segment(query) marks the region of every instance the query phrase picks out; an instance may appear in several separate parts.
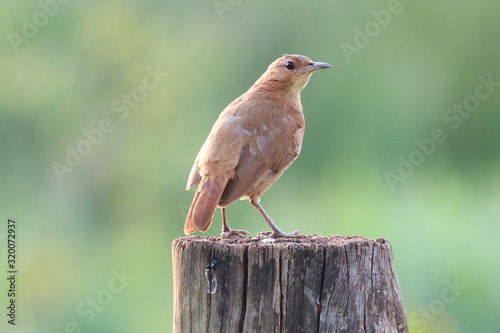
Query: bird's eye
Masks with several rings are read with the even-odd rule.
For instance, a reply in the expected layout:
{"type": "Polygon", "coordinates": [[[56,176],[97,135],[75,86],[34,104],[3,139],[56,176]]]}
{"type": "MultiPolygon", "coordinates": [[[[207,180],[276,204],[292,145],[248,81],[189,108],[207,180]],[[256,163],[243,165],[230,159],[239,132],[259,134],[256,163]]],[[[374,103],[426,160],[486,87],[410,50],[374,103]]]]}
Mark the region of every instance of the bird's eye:
{"type": "Polygon", "coordinates": [[[288,60],[285,64],[285,68],[288,70],[293,70],[295,68],[295,64],[293,62],[289,61],[288,60]]]}

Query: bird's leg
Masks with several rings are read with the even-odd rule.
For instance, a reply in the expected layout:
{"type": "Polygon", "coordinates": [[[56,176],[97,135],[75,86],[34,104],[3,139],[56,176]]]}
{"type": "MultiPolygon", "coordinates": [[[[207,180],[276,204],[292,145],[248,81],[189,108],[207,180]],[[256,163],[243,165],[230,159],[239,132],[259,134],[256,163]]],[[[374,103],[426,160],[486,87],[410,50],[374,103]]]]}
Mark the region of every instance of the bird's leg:
{"type": "Polygon", "coordinates": [[[236,235],[245,235],[251,237],[251,235],[248,231],[242,230],[231,229],[228,225],[227,222],[226,213],[226,209],[225,207],[221,207],[222,217],[222,232],[221,236],[222,238],[231,236],[236,235]]]}
{"type": "Polygon", "coordinates": [[[268,215],[260,204],[260,203],[253,200],[250,200],[251,204],[257,209],[264,218],[268,224],[271,228],[273,232],[272,238],[276,238],[297,237],[305,237],[302,235],[300,235],[298,230],[295,231],[291,233],[285,233],[279,228],[277,226],[272,220],[269,215],[268,215]]]}

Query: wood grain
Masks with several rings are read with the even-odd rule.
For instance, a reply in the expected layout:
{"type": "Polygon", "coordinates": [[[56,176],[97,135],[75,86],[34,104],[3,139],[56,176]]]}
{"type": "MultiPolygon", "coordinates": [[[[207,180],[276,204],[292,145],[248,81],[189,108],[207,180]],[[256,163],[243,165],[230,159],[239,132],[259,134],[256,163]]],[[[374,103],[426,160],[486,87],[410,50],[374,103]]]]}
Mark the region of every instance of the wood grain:
{"type": "Polygon", "coordinates": [[[236,237],[226,239],[192,236],[176,239],[173,243],[174,289],[174,332],[328,332],[409,332],[402,297],[393,264],[392,248],[389,242],[381,238],[374,240],[356,236],[325,236],[313,235],[300,239],[264,239],[236,237]]]}

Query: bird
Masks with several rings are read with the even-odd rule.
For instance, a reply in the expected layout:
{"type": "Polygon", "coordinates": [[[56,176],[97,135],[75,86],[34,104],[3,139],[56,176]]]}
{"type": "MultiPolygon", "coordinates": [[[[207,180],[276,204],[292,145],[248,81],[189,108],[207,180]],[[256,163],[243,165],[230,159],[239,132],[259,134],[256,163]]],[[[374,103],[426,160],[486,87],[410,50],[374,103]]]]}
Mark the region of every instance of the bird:
{"type": "Polygon", "coordinates": [[[219,116],[196,158],[188,178],[186,190],[198,185],[185,222],[184,231],[186,235],[193,233],[197,230],[204,232],[210,227],[216,209],[221,207],[222,223],[222,237],[237,235],[251,236],[248,231],[232,229],[228,226],[226,215],[226,207],[238,199],[249,199],[251,204],[257,209],[272,230],[271,238],[301,237],[299,231],[285,233],[276,225],[260,204],[261,197],[281,176],[297,158],[301,150],[305,127],[305,122],[300,97],[301,92],[308,82],[313,72],[320,69],[332,68],[330,64],[323,62],[315,62],[306,56],[294,54],[284,54],[269,65],[267,69],[249,89],[225,108],[219,116]]]}

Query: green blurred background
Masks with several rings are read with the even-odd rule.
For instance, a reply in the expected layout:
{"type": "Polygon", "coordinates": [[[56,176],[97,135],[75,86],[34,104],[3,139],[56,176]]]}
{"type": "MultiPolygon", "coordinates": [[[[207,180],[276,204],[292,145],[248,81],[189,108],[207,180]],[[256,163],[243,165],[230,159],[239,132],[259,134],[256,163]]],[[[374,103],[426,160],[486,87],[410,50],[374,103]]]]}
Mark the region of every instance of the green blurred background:
{"type": "MultiPolygon", "coordinates": [[[[303,150],[298,160],[264,197],[262,203],[281,228],[289,232],[300,228],[302,233],[361,235],[372,238],[384,237],[392,243],[396,267],[412,332],[500,332],[499,244],[500,228],[500,84],[499,1],[332,1],[328,2],[211,0],[207,1],[9,1],[2,1],[0,28],[0,182],[0,269],[6,272],[6,219],[15,219],[18,227],[18,315],[16,327],[7,324],[6,310],[1,310],[0,332],[170,332],[172,323],[171,240],[182,236],[184,219],[195,190],[183,190],[194,158],[221,110],[252,85],[272,61],[285,53],[299,53],[331,64],[335,68],[315,73],[302,95],[307,124],[303,150]],[[87,155],[71,160],[74,167],[60,168],[66,161],[68,149],[79,149],[87,155]],[[445,142],[428,143],[435,128],[445,133],[445,142]],[[454,112],[452,108],[465,102],[471,111],[454,112]],[[96,134],[104,118],[109,133],[96,134]],[[389,172],[400,177],[391,185],[386,178],[389,172]],[[89,145],[85,133],[94,133],[95,144],[89,145]],[[426,142],[427,155],[415,142],[426,142]],[[496,82],[485,86],[479,78],[496,82]],[[478,88],[483,100],[474,97],[478,88]],[[156,82],[149,73],[157,71],[156,82]]],[[[237,202],[228,209],[230,226],[249,230],[254,235],[269,228],[248,202],[237,202]]],[[[5,309],[7,280],[0,279],[1,309],[5,309]]],[[[220,215],[217,211],[209,235],[220,235],[220,215]]]]}

